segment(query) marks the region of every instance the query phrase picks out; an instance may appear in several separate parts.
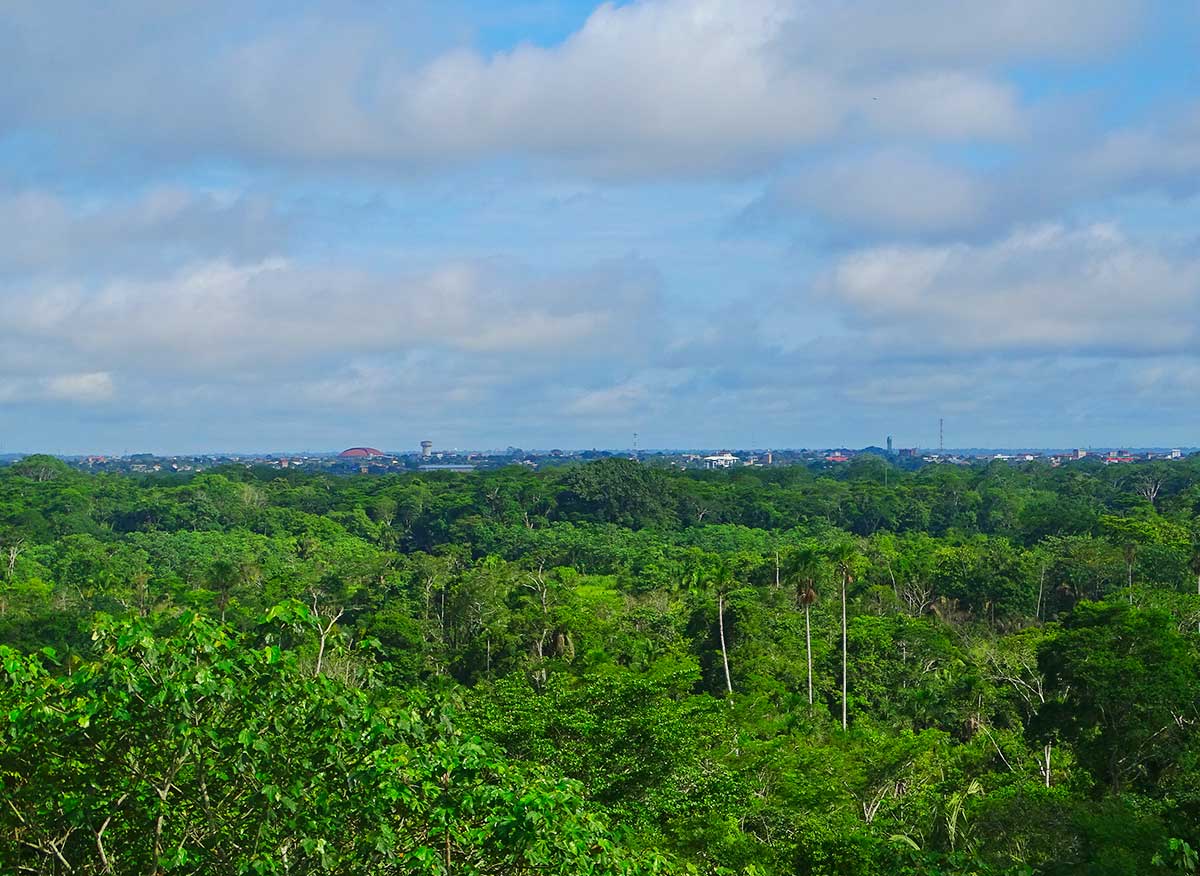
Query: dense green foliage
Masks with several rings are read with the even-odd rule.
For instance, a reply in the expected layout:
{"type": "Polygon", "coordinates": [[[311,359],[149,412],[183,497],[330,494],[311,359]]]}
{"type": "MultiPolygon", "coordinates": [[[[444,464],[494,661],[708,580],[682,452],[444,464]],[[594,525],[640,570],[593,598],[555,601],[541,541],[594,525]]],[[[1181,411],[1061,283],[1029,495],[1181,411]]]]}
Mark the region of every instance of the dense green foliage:
{"type": "Polygon", "coordinates": [[[904,473],[875,456],[819,472],[801,467],[676,474],[619,458],[556,470],[345,478],[237,468],[191,476],[88,476],[42,456],[0,470],[0,870],[41,873],[411,873],[1104,874],[1196,872],[1200,833],[1200,464],[932,467],[904,473]]]}

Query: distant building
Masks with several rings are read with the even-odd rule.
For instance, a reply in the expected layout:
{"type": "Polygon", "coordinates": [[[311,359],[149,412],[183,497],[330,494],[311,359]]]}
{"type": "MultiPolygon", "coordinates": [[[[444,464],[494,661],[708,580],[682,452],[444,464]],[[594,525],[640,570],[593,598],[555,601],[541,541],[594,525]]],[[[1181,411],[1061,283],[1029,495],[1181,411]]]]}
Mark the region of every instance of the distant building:
{"type": "Polygon", "coordinates": [[[732,454],[728,451],[723,451],[720,453],[702,458],[706,468],[710,469],[727,468],[733,467],[739,463],[740,459],[732,454]]]}
{"type": "Polygon", "coordinates": [[[420,441],[421,453],[422,459],[429,459],[432,454],[432,449],[433,445],[431,441],[427,440],[420,441]]]}
{"type": "Polygon", "coordinates": [[[886,446],[887,452],[889,456],[893,454],[893,437],[889,435],[886,441],[886,446]]]}
{"type": "Polygon", "coordinates": [[[1168,457],[1170,459],[1178,459],[1182,458],[1183,454],[1181,449],[1173,449],[1169,452],[1168,457]]]}
{"type": "Polygon", "coordinates": [[[381,457],[385,455],[382,451],[369,447],[353,447],[343,451],[339,454],[339,458],[344,459],[363,459],[368,458],[381,457]]]}
{"type": "Polygon", "coordinates": [[[825,461],[829,462],[840,463],[849,461],[849,457],[839,453],[837,454],[833,454],[825,457],[825,461]]]}

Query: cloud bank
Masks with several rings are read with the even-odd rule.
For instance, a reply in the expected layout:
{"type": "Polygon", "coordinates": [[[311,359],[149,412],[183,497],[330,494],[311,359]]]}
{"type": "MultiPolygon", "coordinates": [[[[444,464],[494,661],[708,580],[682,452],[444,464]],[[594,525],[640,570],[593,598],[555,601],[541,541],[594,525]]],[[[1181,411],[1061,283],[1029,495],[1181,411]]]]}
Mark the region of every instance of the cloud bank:
{"type": "Polygon", "coordinates": [[[532,18],[513,2],[488,11],[466,2],[235,4],[15,0],[0,31],[0,317],[0,400],[18,426],[10,445],[54,450],[399,445],[427,436],[458,445],[619,445],[637,430],[651,446],[879,444],[883,433],[917,445],[940,415],[964,417],[963,443],[1185,442],[1199,428],[1200,238],[1200,105],[1174,80],[1193,52],[1200,13],[1137,0],[954,2],[947,0],[638,0],[579,6],[553,0],[532,18]]]}

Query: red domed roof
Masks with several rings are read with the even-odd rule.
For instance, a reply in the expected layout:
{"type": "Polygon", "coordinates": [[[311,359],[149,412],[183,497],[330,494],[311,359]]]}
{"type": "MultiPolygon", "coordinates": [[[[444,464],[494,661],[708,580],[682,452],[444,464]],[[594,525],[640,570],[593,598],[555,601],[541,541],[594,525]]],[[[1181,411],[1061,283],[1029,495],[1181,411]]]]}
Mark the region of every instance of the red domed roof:
{"type": "Polygon", "coordinates": [[[360,458],[384,456],[383,452],[377,449],[369,447],[353,447],[344,451],[339,454],[339,458],[360,458]]]}

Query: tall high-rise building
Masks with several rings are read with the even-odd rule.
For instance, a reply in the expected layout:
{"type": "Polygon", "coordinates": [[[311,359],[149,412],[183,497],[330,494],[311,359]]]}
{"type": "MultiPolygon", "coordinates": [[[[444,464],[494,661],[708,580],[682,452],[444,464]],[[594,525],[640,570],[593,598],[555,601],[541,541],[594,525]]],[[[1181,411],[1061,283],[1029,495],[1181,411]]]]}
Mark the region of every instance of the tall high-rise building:
{"type": "Polygon", "coordinates": [[[420,442],[422,458],[427,459],[431,458],[433,443],[427,439],[420,442]]]}
{"type": "Polygon", "coordinates": [[[893,452],[893,437],[889,435],[887,438],[886,445],[887,452],[890,456],[893,452]]]}

